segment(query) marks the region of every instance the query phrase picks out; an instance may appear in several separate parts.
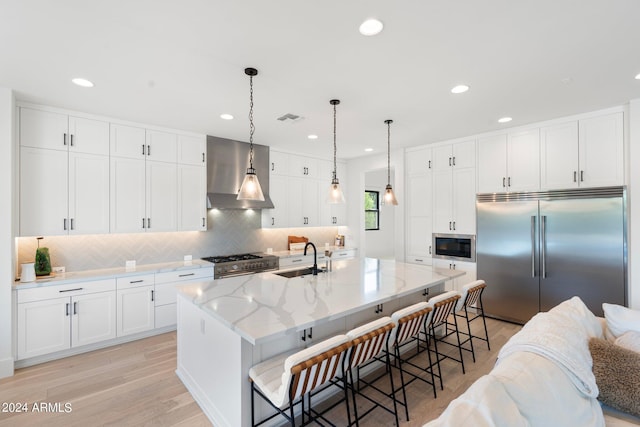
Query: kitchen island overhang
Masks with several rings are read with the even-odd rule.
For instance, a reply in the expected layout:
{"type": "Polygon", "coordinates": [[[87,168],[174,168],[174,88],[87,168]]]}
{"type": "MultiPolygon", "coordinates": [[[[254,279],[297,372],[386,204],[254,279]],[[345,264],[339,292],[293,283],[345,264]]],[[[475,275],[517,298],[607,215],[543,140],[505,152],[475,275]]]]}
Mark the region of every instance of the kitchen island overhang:
{"type": "Polygon", "coordinates": [[[250,426],[250,385],[247,372],[251,366],[276,354],[303,348],[330,336],[340,333],[420,300],[425,300],[443,290],[445,281],[461,276],[464,272],[452,270],[437,270],[432,267],[377,259],[366,258],[334,262],[333,271],[289,279],[270,273],[233,277],[181,286],[178,292],[178,375],[215,426],[250,426]]]}

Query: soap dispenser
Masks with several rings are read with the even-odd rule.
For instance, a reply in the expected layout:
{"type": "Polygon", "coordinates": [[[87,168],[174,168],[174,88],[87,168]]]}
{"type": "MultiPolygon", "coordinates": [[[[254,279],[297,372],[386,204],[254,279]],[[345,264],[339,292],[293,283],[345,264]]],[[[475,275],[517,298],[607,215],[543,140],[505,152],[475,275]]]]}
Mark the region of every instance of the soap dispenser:
{"type": "Polygon", "coordinates": [[[40,241],[44,237],[38,237],[38,247],[36,251],[35,260],[35,270],[36,276],[45,276],[51,274],[51,265],[49,251],[48,247],[40,247],[40,241]]]}

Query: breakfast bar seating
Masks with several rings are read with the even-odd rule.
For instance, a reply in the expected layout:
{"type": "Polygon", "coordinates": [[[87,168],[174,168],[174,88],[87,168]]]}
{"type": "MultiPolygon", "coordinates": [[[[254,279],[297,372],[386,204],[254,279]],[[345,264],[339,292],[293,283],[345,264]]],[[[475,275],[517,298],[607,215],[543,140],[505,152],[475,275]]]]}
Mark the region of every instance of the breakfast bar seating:
{"type": "Polygon", "coordinates": [[[463,286],[462,291],[462,295],[456,307],[455,316],[465,320],[467,328],[466,332],[460,329],[460,333],[466,337],[462,341],[463,349],[470,350],[474,363],[476,362],[473,339],[485,341],[487,345],[487,349],[490,350],[490,345],[482,301],[482,294],[486,286],[485,280],[477,280],[463,286]],[[471,331],[471,322],[481,318],[484,328],[484,336],[474,335],[471,331]],[[469,341],[469,349],[463,346],[469,341]]]}
{"type": "Polygon", "coordinates": [[[299,404],[301,408],[302,425],[305,425],[305,415],[312,419],[321,418],[330,425],[333,425],[312,408],[311,393],[338,377],[343,383],[341,387],[344,391],[347,417],[350,418],[349,412],[347,388],[344,384],[344,362],[347,352],[353,344],[347,335],[338,335],[293,354],[285,354],[262,362],[252,367],[249,371],[249,376],[251,383],[251,414],[252,426],[259,426],[279,415],[285,418],[294,427],[296,423],[294,412],[294,407],[299,404]],[[259,421],[255,421],[255,396],[262,397],[276,412],[268,416],[259,421]],[[305,411],[305,397],[308,403],[308,407],[305,411]]]}

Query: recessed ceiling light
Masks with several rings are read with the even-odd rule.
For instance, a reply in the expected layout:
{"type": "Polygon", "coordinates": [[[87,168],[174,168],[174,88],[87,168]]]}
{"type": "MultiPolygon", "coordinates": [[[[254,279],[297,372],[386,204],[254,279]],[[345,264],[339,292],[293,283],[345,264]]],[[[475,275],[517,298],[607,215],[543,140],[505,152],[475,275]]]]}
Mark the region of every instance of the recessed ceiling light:
{"type": "Polygon", "coordinates": [[[75,78],[71,81],[75,84],[82,87],[88,87],[86,88],[94,87],[94,83],[86,79],[82,78],[75,78]]]}
{"type": "Polygon", "coordinates": [[[635,79],[640,80],[640,73],[636,75],[635,78],[635,79]]]}
{"type": "Polygon", "coordinates": [[[512,118],[510,117],[503,117],[498,120],[499,123],[506,123],[512,121],[512,118]]]}
{"type": "Polygon", "coordinates": [[[220,118],[226,120],[230,120],[234,119],[234,116],[230,114],[225,113],[220,115],[220,118]]]}
{"type": "Polygon", "coordinates": [[[314,134],[309,134],[307,138],[311,140],[319,139],[318,138],[318,136],[314,134]]]}
{"type": "Polygon", "coordinates": [[[373,148],[365,148],[364,151],[367,152],[372,152],[373,150],[373,148]]]}
{"type": "Polygon", "coordinates": [[[372,18],[366,20],[360,25],[359,30],[361,34],[367,36],[371,36],[379,34],[383,30],[383,26],[382,22],[376,19],[372,18]]]}
{"type": "Polygon", "coordinates": [[[458,85],[452,88],[451,91],[452,93],[457,94],[463,93],[469,90],[469,86],[465,85],[461,84],[463,85],[458,85]]]}

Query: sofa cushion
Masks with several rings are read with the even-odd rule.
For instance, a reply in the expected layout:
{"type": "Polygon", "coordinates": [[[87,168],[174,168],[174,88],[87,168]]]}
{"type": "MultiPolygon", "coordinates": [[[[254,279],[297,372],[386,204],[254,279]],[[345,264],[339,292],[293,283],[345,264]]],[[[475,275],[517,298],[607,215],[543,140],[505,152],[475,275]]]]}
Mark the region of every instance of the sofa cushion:
{"type": "Polygon", "coordinates": [[[636,310],[633,310],[623,306],[614,304],[603,303],[602,305],[608,329],[612,334],[616,338],[628,331],[636,331],[640,332],[640,311],[636,310]]]}
{"type": "Polygon", "coordinates": [[[571,380],[557,364],[541,355],[525,351],[520,351],[512,354],[502,360],[488,375],[496,378],[503,386],[524,417],[531,426],[587,426],[594,427],[604,425],[602,410],[597,400],[580,393],[571,380]]]}
{"type": "Polygon", "coordinates": [[[588,342],[593,361],[593,370],[600,393],[598,399],[612,407],[631,414],[640,417],[640,354],[616,345],[603,339],[593,338],[588,342]]]}
{"type": "Polygon", "coordinates": [[[532,425],[521,413],[517,405],[511,398],[500,381],[489,375],[485,375],[472,384],[463,394],[451,402],[442,414],[436,419],[424,425],[424,427],[458,427],[463,426],[486,427],[528,427],[532,425]]]}

